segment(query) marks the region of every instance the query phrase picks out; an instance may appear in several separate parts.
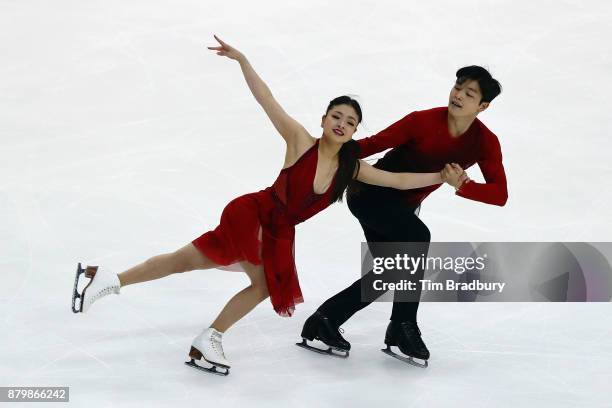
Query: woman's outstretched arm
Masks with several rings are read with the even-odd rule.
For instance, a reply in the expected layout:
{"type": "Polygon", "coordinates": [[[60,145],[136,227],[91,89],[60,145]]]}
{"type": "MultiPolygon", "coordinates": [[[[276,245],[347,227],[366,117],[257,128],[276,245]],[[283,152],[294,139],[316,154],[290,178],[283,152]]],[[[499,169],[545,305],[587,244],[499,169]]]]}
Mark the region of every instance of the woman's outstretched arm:
{"type": "Polygon", "coordinates": [[[357,176],[357,180],[365,183],[403,190],[419,188],[446,182],[453,184],[461,183],[468,179],[467,175],[458,165],[448,166],[456,170],[452,175],[443,169],[439,172],[433,173],[396,173],[384,171],[376,168],[363,161],[360,161],[359,170],[357,176]]]}
{"type": "Polygon", "coordinates": [[[296,139],[301,136],[309,134],[303,126],[287,114],[276,100],[267,85],[259,76],[253,68],[246,57],[239,51],[223,41],[215,35],[215,39],[219,42],[220,46],[207,48],[217,52],[217,55],[224,56],[239,62],[241,68],[245,79],[252,93],[257,101],[262,107],[277,130],[289,145],[295,145],[296,139]]]}

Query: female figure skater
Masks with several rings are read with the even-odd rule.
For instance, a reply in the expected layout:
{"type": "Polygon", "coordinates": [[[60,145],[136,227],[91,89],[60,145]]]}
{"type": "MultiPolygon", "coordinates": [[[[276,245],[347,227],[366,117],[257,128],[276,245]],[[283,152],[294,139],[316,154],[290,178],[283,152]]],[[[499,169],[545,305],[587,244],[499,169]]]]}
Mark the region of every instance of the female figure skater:
{"type": "Polygon", "coordinates": [[[360,105],[345,95],[331,101],[321,121],[323,131],[321,139],[314,138],[296,121],[287,114],[275,99],[267,86],[260,78],[244,55],[215,36],[220,45],[208,48],[239,63],[246,81],[256,100],[260,104],[287,145],[284,165],[273,185],[261,191],[241,196],[230,202],[223,210],[219,226],[207,232],[175,252],[156,256],[118,275],[97,267],[78,268],[73,298],[73,312],[86,312],[96,300],[110,293],[119,293],[121,287],[164,277],[176,273],[222,266],[239,265],[248,276],[251,284],[231,298],[211,325],[193,340],[189,354],[191,361],[185,364],[226,376],[231,365],[223,353],[222,342],[223,333],[265,299],[270,297],[274,310],[282,316],[291,316],[296,304],[303,301],[294,262],[293,251],[295,225],[311,217],[336,201],[340,201],[348,184],[355,178],[361,182],[400,189],[409,189],[439,184],[446,180],[441,173],[392,173],[378,170],[364,162],[358,162],[359,148],[352,136],[362,118],[360,105]],[[91,279],[80,295],[77,291],[77,283],[81,272],[91,279]],[[202,359],[213,366],[207,369],[195,362],[202,359]],[[74,306],[77,297],[80,301],[79,309],[74,306]],[[225,370],[217,372],[216,366],[225,370]]]}

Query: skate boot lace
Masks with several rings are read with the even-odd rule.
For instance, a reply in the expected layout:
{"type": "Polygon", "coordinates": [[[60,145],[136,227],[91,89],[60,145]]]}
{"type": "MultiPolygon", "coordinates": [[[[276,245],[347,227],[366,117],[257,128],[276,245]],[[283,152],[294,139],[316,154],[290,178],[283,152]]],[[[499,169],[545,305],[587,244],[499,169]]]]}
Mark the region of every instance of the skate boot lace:
{"type": "Polygon", "coordinates": [[[210,339],[212,348],[220,355],[225,359],[224,351],[222,346],[221,337],[219,334],[213,332],[213,333],[210,339]]]}
{"type": "Polygon", "coordinates": [[[112,293],[116,290],[115,286],[110,286],[106,288],[98,291],[92,298],[93,302],[94,301],[102,297],[112,293]]]}

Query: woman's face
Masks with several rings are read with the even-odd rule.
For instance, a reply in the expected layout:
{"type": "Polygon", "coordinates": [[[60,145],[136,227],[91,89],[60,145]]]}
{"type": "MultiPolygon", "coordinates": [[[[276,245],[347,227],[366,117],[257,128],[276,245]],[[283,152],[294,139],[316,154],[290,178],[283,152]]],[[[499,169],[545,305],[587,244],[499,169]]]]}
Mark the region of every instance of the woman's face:
{"type": "Polygon", "coordinates": [[[358,117],[357,113],[353,107],[349,105],[342,104],[333,106],[322,118],[321,126],[323,129],[323,136],[337,143],[344,143],[350,140],[357,129],[358,123],[358,117]]]}

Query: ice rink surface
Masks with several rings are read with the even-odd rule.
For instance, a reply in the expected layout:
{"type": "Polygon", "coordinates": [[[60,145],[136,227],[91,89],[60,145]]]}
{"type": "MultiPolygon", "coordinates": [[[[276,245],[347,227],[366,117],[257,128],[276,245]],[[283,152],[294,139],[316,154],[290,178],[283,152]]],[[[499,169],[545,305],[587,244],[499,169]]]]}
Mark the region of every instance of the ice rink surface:
{"type": "MultiPolygon", "coordinates": [[[[217,225],[222,208],[234,197],[270,186],[283,164],[284,144],[248,90],[236,63],[205,50],[216,34],[245,53],[285,109],[318,138],[320,119],[330,99],[346,93],[359,95],[365,118],[356,139],[373,134],[414,110],[446,105],[457,67],[484,64],[503,85],[504,91],[479,118],[500,138],[511,198],[503,208],[457,198],[446,185],[427,198],[420,213],[436,241],[610,241],[612,189],[610,94],[612,5],[605,1],[441,1],[425,2],[369,1],[242,2],[232,1],[4,1],[0,2],[0,355],[0,386],[70,386],[70,406],[281,407],[341,406],[612,407],[609,397],[612,313],[610,303],[422,303],[418,321],[433,357],[424,371],[380,353],[391,304],[381,302],[364,309],[342,327],[354,350],[346,361],[310,353],[295,346],[304,320],[324,300],[358,278],[361,229],[344,204],[335,205],[297,228],[296,259],[305,300],[291,319],[277,317],[267,300],[226,333],[223,346],[234,367],[229,378],[204,374],[183,365],[192,339],[215,318],[225,301],[248,283],[244,274],[213,270],[197,271],[123,289],[122,295],[103,299],[85,315],[73,315],[69,307],[76,262],[99,265],[119,272],[152,256],[177,249],[217,225]]],[[[475,166],[467,172],[479,182],[483,178],[475,166]]]]}

